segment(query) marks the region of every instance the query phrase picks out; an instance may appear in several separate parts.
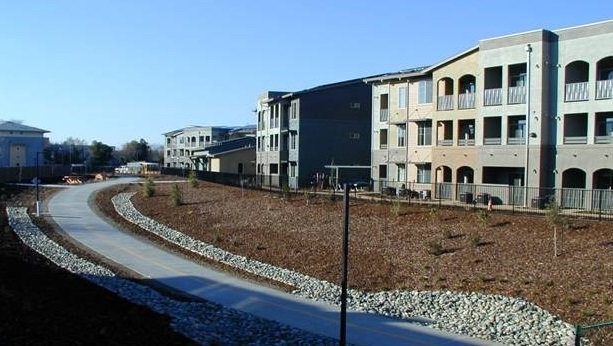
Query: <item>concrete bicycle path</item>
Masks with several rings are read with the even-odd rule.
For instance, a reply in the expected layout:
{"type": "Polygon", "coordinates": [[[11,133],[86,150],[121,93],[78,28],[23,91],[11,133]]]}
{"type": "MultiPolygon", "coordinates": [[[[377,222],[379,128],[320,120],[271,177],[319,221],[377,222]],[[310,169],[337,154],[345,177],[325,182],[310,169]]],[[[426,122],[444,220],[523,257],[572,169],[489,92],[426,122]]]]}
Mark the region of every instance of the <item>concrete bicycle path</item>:
{"type": "MultiPolygon", "coordinates": [[[[136,178],[119,178],[108,181],[69,187],[55,194],[47,204],[48,213],[62,230],[77,241],[97,253],[142,275],[174,289],[214,302],[267,319],[275,321],[314,333],[334,338],[339,338],[340,322],[340,307],[312,301],[237,278],[223,272],[197,264],[182,256],[168,252],[145,239],[117,229],[95,213],[88,205],[88,201],[95,191],[116,184],[135,182],[136,178]]],[[[347,312],[347,343],[360,345],[494,345],[494,343],[440,331],[407,322],[378,315],[351,311],[347,312]]]]}

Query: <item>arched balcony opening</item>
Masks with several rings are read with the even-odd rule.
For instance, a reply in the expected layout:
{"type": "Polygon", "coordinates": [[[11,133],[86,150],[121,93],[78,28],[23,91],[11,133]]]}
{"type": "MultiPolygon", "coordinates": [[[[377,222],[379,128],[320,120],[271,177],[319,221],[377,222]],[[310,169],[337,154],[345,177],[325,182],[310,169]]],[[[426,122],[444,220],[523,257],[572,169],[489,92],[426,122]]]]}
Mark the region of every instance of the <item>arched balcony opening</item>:
{"type": "Polygon", "coordinates": [[[589,69],[589,64],[584,61],[575,61],[568,64],[565,68],[565,101],[568,102],[588,100],[589,95],[588,91],[589,69]]]}
{"type": "Polygon", "coordinates": [[[475,100],[476,80],[475,76],[471,75],[463,75],[459,80],[458,108],[459,109],[475,109],[475,100]]]}
{"type": "Polygon", "coordinates": [[[597,64],[597,70],[596,99],[609,99],[613,98],[613,56],[610,56],[600,60],[597,64]]]}
{"type": "Polygon", "coordinates": [[[439,80],[437,84],[437,96],[438,94],[437,110],[441,111],[452,110],[454,109],[453,98],[454,80],[448,77],[446,77],[439,80]]]}
{"type": "Polygon", "coordinates": [[[583,209],[585,205],[585,200],[586,174],[582,169],[572,168],[565,171],[562,174],[561,206],[567,208],[583,209]]]}

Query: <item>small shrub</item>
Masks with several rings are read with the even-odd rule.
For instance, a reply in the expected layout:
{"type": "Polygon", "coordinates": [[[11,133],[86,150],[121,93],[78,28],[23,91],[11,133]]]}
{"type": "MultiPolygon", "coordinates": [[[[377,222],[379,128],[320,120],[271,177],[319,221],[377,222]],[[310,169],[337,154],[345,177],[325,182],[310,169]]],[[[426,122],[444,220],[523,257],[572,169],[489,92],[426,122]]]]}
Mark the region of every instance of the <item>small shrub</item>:
{"type": "Polygon", "coordinates": [[[439,256],[445,253],[444,247],[440,241],[435,241],[433,240],[428,242],[427,247],[428,245],[428,252],[433,255],[438,256],[439,256]]]}
{"type": "Polygon", "coordinates": [[[314,192],[310,191],[305,191],[304,194],[304,198],[306,202],[307,205],[309,205],[311,200],[315,199],[316,195],[314,192]]]}
{"type": "Polygon", "coordinates": [[[196,172],[193,170],[191,170],[188,176],[188,183],[190,187],[195,188],[199,186],[199,182],[197,178],[196,172]]]}
{"type": "Polygon", "coordinates": [[[183,199],[182,192],[178,184],[174,183],[171,193],[171,202],[173,206],[179,206],[183,204],[183,199]]]}
{"type": "Polygon", "coordinates": [[[282,189],[282,193],[283,199],[287,200],[288,202],[291,198],[291,190],[288,184],[283,184],[282,189]]]}
{"type": "Polygon", "coordinates": [[[438,212],[438,209],[434,207],[431,207],[429,210],[429,215],[432,220],[435,220],[437,216],[438,212]]]}
{"type": "Polygon", "coordinates": [[[147,198],[151,197],[155,195],[155,185],[152,178],[148,177],[142,185],[142,191],[143,195],[147,198]]]}
{"type": "Polygon", "coordinates": [[[392,202],[391,209],[390,209],[392,214],[396,216],[398,216],[400,215],[402,210],[402,206],[399,198],[395,198],[392,202]]]}
{"type": "Polygon", "coordinates": [[[476,247],[480,245],[482,240],[480,235],[477,233],[475,233],[470,236],[470,241],[472,245],[476,247]]]}
{"type": "Polygon", "coordinates": [[[488,212],[484,210],[479,210],[477,213],[477,218],[479,222],[484,228],[487,227],[489,220],[490,216],[488,212]]]}

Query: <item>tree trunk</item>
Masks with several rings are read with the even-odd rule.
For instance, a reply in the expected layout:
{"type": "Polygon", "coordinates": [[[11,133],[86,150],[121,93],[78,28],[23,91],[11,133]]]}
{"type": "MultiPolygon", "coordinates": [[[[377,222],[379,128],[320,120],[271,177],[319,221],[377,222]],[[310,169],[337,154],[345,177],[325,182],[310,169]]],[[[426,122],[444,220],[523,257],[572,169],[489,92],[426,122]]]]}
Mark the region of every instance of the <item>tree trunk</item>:
{"type": "Polygon", "coordinates": [[[558,256],[557,249],[557,227],[554,227],[553,243],[554,247],[554,257],[556,257],[558,256]]]}

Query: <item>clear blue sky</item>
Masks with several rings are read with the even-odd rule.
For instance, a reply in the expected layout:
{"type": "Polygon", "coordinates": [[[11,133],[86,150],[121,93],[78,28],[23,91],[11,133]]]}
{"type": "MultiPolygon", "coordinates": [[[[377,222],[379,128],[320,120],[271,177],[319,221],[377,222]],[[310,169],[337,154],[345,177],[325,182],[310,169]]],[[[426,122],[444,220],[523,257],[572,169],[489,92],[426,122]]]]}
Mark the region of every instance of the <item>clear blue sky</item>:
{"type": "Polygon", "coordinates": [[[192,125],[253,125],[257,120],[252,112],[258,95],[267,90],[295,91],[323,84],[432,64],[478,44],[481,39],[537,29],[556,29],[612,19],[611,2],[586,0],[574,3],[539,1],[479,1],[339,0],[335,1],[253,0],[0,0],[0,120],[21,120],[27,125],[48,130],[51,142],[61,142],[70,137],[118,146],[142,138],[151,144],[163,144],[162,133],[192,125]]]}

